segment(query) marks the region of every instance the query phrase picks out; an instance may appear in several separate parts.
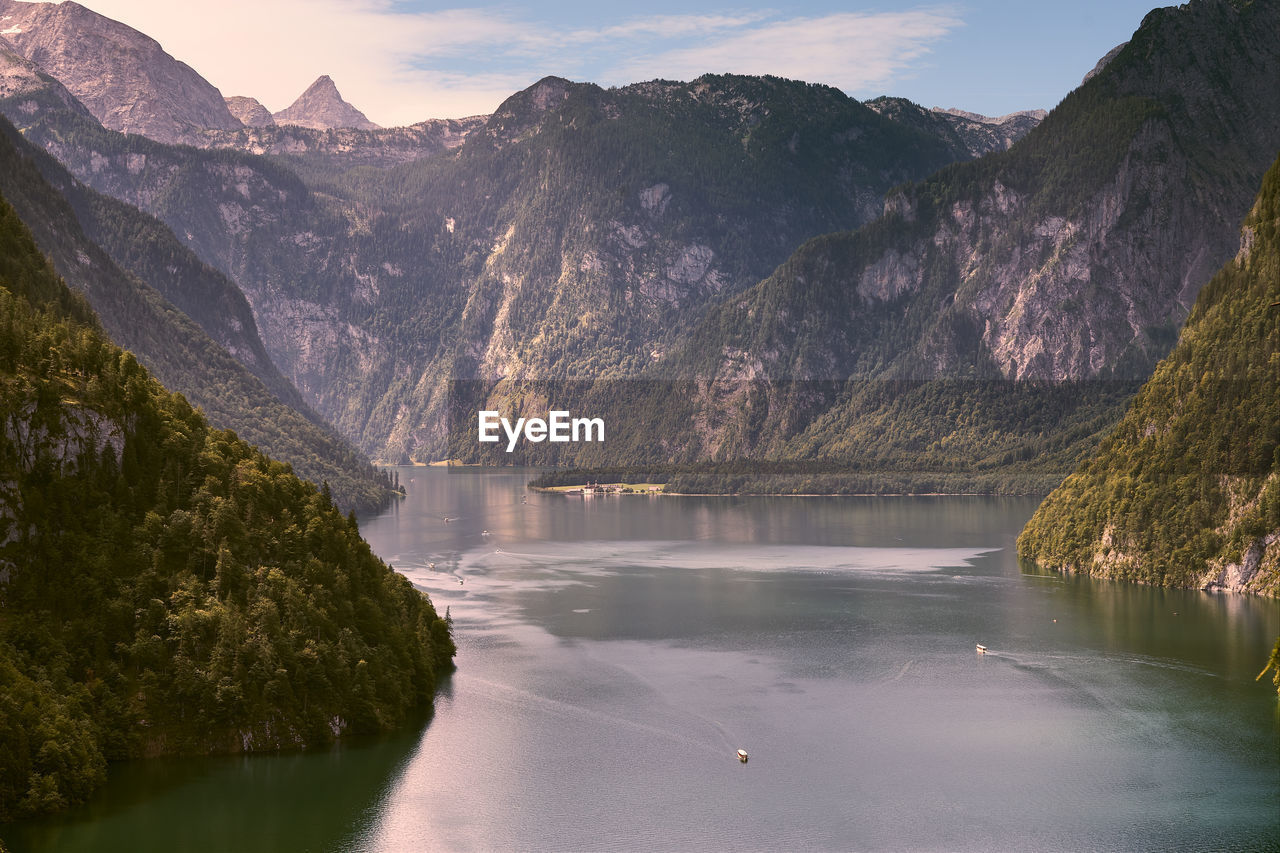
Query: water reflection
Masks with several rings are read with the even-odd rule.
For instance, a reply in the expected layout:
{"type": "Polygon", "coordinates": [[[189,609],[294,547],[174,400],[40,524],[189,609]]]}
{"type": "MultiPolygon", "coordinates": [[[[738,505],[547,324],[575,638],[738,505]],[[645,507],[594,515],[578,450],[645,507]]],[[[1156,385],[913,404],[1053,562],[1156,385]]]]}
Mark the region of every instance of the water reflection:
{"type": "Polygon", "coordinates": [[[1035,500],[970,498],[776,499],[633,497],[584,498],[525,493],[526,472],[400,469],[409,499],[361,527],[376,550],[453,614],[459,643],[459,670],[437,698],[435,719],[418,733],[318,755],[122,767],[99,802],[69,818],[2,835],[13,849],[112,849],[420,851],[424,850],[1015,849],[1264,849],[1280,838],[1280,741],[1275,698],[1253,680],[1280,628],[1274,602],[1069,578],[1018,566],[1011,547],[1035,500]],[[740,746],[752,754],[744,766],[733,755],[740,746]]]}
{"type": "Polygon", "coordinates": [[[66,816],[7,827],[1,835],[14,853],[25,851],[134,851],[138,853],[184,851],[234,851],[270,853],[289,850],[342,850],[368,835],[380,820],[379,807],[405,770],[426,724],[425,718],[409,730],[392,737],[351,740],[332,749],[303,753],[194,759],[161,759],[112,765],[109,783],[92,802],[66,816]]]}

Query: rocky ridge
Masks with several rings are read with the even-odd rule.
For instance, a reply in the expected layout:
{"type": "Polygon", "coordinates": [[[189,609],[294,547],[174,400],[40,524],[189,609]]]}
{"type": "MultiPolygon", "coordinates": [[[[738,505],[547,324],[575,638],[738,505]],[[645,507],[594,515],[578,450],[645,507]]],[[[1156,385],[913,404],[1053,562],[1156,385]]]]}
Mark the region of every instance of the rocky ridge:
{"type": "Polygon", "coordinates": [[[229,96],[224,99],[230,112],[247,128],[255,128],[270,127],[275,125],[275,121],[270,111],[255,98],[244,96],[229,96]]]}
{"type": "Polygon", "coordinates": [[[438,133],[442,146],[395,169],[352,174],[360,183],[345,187],[322,158],[349,165],[399,130],[323,131],[279,127],[237,132],[235,144],[319,145],[293,158],[304,175],[314,166],[325,192],[315,193],[276,160],[168,147],[135,137],[121,138],[46,114],[22,122],[24,132],[97,189],[151,211],[202,257],[239,283],[253,307],[272,357],[324,415],[382,459],[431,458],[443,448],[439,426],[449,377],[499,376],[586,377],[598,370],[634,375],[659,359],[709,304],[757,280],[808,235],[867,221],[881,210],[884,190],[969,154],[949,139],[886,119],[833,89],[773,78],[707,77],[686,85],[657,82],[612,90],[550,78],[511,98],[490,119],[418,125],[415,133],[438,133]]]}
{"type": "Polygon", "coordinates": [[[894,120],[915,125],[949,137],[957,150],[966,152],[970,157],[978,157],[992,152],[1006,150],[1043,120],[1047,112],[1039,109],[1019,111],[995,118],[957,109],[925,108],[904,98],[883,96],[866,102],[867,106],[894,120]]]}
{"type": "Polygon", "coordinates": [[[272,114],[276,123],[282,125],[294,125],[319,130],[327,130],[337,128],[353,128],[363,130],[375,130],[380,126],[370,121],[363,113],[343,99],[332,79],[327,75],[323,75],[315,81],[286,109],[272,114]]]}
{"type": "Polygon", "coordinates": [[[804,377],[814,370],[797,359],[792,341],[823,337],[831,370],[813,377],[842,379],[869,369],[867,337],[853,334],[845,318],[863,318],[883,336],[902,322],[887,318],[904,310],[921,324],[893,355],[891,377],[929,379],[976,369],[994,377],[1058,381],[1144,374],[1167,347],[1203,283],[1236,248],[1229,222],[1240,219],[1280,137],[1280,95],[1264,82],[1280,75],[1280,51],[1261,35],[1280,26],[1275,5],[1202,0],[1179,9],[1153,12],[1120,56],[1071,96],[1007,154],[953,167],[886,200],[883,223],[861,235],[834,235],[806,246],[757,290],[725,307],[729,313],[754,313],[764,301],[781,309],[755,323],[729,323],[743,330],[735,345],[760,354],[767,375],[804,377]],[[836,306],[812,299],[818,282],[835,288],[836,306]],[[1219,151],[1237,156],[1241,174],[1223,174],[1219,151]],[[1224,112],[1236,117],[1228,126],[1220,121],[1224,112]]]}
{"type": "Polygon", "coordinates": [[[404,127],[363,130],[347,127],[322,130],[294,125],[265,124],[232,131],[206,132],[196,143],[196,147],[215,149],[232,149],[258,155],[281,156],[339,171],[361,165],[387,167],[406,163],[459,147],[471,132],[486,125],[487,115],[456,119],[428,120],[404,127]]]}
{"type": "Polygon", "coordinates": [[[169,55],[154,39],[69,0],[60,4],[0,0],[0,29],[16,51],[62,83],[105,127],[127,133],[139,133],[167,143],[191,142],[206,129],[233,130],[242,125],[229,111],[219,91],[188,66],[169,55]]]}

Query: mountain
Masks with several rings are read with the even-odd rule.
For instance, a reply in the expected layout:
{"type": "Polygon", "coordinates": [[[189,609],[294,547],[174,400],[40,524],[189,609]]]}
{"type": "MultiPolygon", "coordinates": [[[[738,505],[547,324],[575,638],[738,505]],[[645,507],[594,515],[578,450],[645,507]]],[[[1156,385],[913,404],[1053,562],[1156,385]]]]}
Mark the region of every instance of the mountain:
{"type": "Polygon", "coordinates": [[[251,310],[238,289],[215,270],[202,263],[159,222],[127,205],[94,192],[70,176],[56,161],[27,142],[0,118],[0,189],[11,201],[62,274],[98,308],[104,325],[115,341],[131,349],[158,377],[180,389],[221,427],[233,429],[290,461],[301,476],[329,484],[342,506],[367,511],[386,503],[390,483],[307,406],[296,390],[276,369],[259,338],[251,310]],[[203,328],[188,317],[202,318],[203,328]],[[160,291],[146,284],[155,280],[160,291]]]}
{"type": "Polygon", "coordinates": [[[242,125],[229,111],[220,93],[190,67],[168,55],[156,41],[131,28],[68,0],[59,4],[0,0],[0,24],[5,37],[15,50],[59,81],[108,128],[128,133],[139,133],[167,143],[192,142],[206,129],[233,130],[242,125]]]}
{"type": "Polygon", "coordinates": [[[327,75],[323,75],[315,81],[287,108],[273,115],[275,122],[282,125],[295,125],[320,130],[336,128],[354,128],[364,130],[372,130],[380,127],[367,119],[364,114],[343,99],[332,79],[327,75]]]}
{"type": "Polygon", "coordinates": [[[237,120],[247,128],[253,128],[270,127],[275,125],[274,119],[269,110],[254,98],[245,96],[231,96],[224,99],[228,109],[237,120]]]}
{"type": "Polygon", "coordinates": [[[1047,568],[1151,584],[1251,592],[1280,597],[1280,164],[1278,160],[1266,175],[1256,202],[1244,223],[1238,252],[1201,292],[1174,350],[1162,361],[1121,421],[1089,459],[1045,500],[1018,539],[1018,554],[1047,568]]]}
{"type": "MultiPolygon", "coordinates": [[[[90,113],[65,87],[15,50],[4,37],[0,37],[0,98],[8,99],[39,92],[46,96],[51,107],[58,110],[66,110],[82,117],[89,117],[90,113]]],[[[41,107],[33,100],[15,102],[15,108],[19,113],[29,114],[41,107]]]]}
{"type": "Polygon", "coordinates": [[[321,130],[294,125],[276,125],[250,126],[234,131],[207,132],[197,143],[201,148],[234,150],[278,158],[318,187],[331,186],[335,177],[356,168],[367,166],[383,168],[399,165],[459,147],[471,132],[484,126],[488,116],[477,116],[458,119],[427,120],[405,127],[375,129],[337,128],[321,130]]]}
{"type": "Polygon", "coordinates": [[[454,650],[449,624],[409,582],[372,555],[353,521],[337,512],[327,491],[318,490],[226,431],[217,430],[180,395],[167,392],[126,352],[104,337],[85,299],[63,285],[9,204],[0,198],[0,756],[0,821],[52,811],[83,801],[106,778],[106,760],[143,756],[271,751],[325,744],[346,733],[388,731],[429,707],[438,676],[451,669],[454,650]]]}
{"type": "Polygon", "coordinates": [[[906,99],[884,96],[866,102],[867,106],[879,113],[900,122],[907,123],[952,140],[952,144],[974,158],[993,151],[1005,150],[1042,121],[1047,114],[1045,110],[1028,110],[1015,112],[999,117],[991,117],[953,108],[946,109],[938,108],[926,109],[906,99]]]}
{"type": "Polygon", "coordinates": [[[859,230],[822,236],[807,242],[760,284],[722,301],[654,368],[691,381],[656,399],[618,388],[629,410],[663,412],[671,429],[660,441],[620,435],[612,448],[642,461],[674,459],[808,458],[934,471],[984,472],[1025,460],[1048,477],[1063,477],[1122,412],[1125,400],[1168,351],[1201,286],[1236,251],[1233,226],[1247,211],[1280,137],[1280,40],[1280,4],[1200,0],[1153,12],[1119,53],[1009,150],[948,167],[889,196],[883,217],[859,230]]]}
{"type": "Polygon", "coordinates": [[[156,215],[202,258],[240,285],[253,308],[271,357],[322,415],[380,459],[440,458],[446,443],[445,415],[451,379],[506,375],[564,378],[638,375],[669,351],[715,303],[756,283],[808,236],[864,223],[881,212],[885,191],[970,154],[948,127],[943,136],[884,117],[832,88],[773,78],[708,76],[687,84],[657,81],[609,90],[550,77],[509,98],[492,116],[434,130],[444,143],[393,168],[361,169],[363,151],[390,150],[393,131],[335,131],[361,141],[348,159],[333,139],[312,149],[325,132],[279,127],[251,131],[280,152],[270,160],[228,150],[194,151],[112,134],[69,112],[46,109],[28,115],[12,100],[0,108],[83,182],[156,215]]]}

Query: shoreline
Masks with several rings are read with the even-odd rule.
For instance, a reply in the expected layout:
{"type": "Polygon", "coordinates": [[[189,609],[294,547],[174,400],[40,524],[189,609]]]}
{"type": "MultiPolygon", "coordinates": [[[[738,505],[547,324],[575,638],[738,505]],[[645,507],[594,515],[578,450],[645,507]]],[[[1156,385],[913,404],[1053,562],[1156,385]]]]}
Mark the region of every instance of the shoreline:
{"type": "MultiPolygon", "coordinates": [[[[607,487],[622,486],[623,490],[605,492],[604,496],[655,495],[677,497],[790,497],[803,498],[864,497],[989,497],[1044,498],[1049,492],[1003,493],[981,492],[888,492],[866,493],[799,493],[753,492],[692,493],[652,490],[637,491],[634,487],[639,485],[648,486],[661,484],[603,484],[607,487]]],[[[536,486],[526,485],[526,489],[537,493],[570,495],[581,493],[585,484],[563,486],[536,486]]]]}

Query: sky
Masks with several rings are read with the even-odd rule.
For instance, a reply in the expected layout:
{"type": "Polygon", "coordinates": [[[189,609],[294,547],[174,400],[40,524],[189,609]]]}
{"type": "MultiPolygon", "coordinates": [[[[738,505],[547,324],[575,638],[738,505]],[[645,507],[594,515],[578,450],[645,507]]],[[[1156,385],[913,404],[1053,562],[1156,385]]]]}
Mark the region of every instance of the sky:
{"type": "Polygon", "coordinates": [[[956,107],[988,115],[1055,106],[1109,49],[1126,40],[1154,4],[1152,0],[968,0],[938,3],[805,2],[782,4],[656,0],[648,2],[510,2],[466,5],[418,0],[82,0],[81,4],[145,32],[228,95],[252,95],[274,112],[286,107],[321,74],[330,75],[346,99],[384,127],[492,112],[506,97],[549,74],[611,87],[657,78],[687,81],[705,73],[769,74],[835,86],[855,98],[901,95],[925,106],[956,107]]]}

